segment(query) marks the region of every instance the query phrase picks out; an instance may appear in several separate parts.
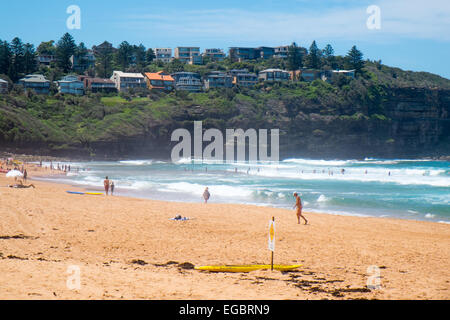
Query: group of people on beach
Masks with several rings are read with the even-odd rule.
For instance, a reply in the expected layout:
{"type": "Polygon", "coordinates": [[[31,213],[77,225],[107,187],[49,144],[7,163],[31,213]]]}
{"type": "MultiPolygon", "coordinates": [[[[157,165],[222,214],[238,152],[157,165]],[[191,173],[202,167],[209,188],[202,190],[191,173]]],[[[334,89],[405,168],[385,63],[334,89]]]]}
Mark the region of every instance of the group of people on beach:
{"type": "Polygon", "coordinates": [[[108,195],[110,190],[112,196],[114,193],[115,186],[114,181],[110,180],[109,180],[108,176],[106,176],[104,182],[104,184],[105,194],[108,195]]]}
{"type": "Polygon", "coordinates": [[[28,172],[26,168],[26,162],[22,162],[11,158],[5,159],[0,159],[0,173],[7,173],[11,171],[17,171],[21,173],[21,176],[18,175],[14,177],[16,183],[12,184],[9,184],[5,187],[22,189],[23,188],[35,188],[34,184],[27,185],[23,182],[26,182],[28,178],[28,172]]]}
{"type": "MultiPolygon", "coordinates": [[[[55,170],[60,171],[66,173],[71,172],[73,168],[72,169],[71,165],[57,163],[55,166],[53,163],[53,161],[50,161],[50,163],[48,167],[44,167],[46,168],[51,170],[51,171],[55,170]]],[[[39,166],[43,168],[44,168],[42,161],[40,161],[39,166]]],[[[79,172],[79,168],[75,168],[77,169],[75,171],[79,172]]]]}
{"type": "Polygon", "coordinates": [[[23,180],[26,181],[28,177],[28,173],[24,163],[23,164],[22,162],[20,167],[20,163],[12,159],[3,159],[1,160],[0,161],[0,172],[4,173],[8,173],[9,171],[14,170],[21,172],[23,176],[23,180]]]}

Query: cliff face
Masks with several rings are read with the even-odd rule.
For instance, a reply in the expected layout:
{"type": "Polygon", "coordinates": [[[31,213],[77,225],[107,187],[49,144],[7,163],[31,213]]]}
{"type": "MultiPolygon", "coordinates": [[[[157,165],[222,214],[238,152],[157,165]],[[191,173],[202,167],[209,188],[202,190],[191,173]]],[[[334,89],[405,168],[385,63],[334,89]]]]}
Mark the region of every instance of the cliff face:
{"type": "MultiPolygon", "coordinates": [[[[310,113],[299,112],[294,119],[289,120],[286,105],[281,106],[281,111],[272,125],[280,128],[280,150],[282,158],[291,157],[328,157],[332,158],[395,157],[437,156],[450,153],[450,121],[449,117],[450,103],[450,91],[420,89],[410,88],[388,90],[381,105],[385,116],[371,115],[367,111],[357,115],[349,116],[321,114],[321,110],[314,110],[310,113]]],[[[355,109],[355,106],[348,106],[349,109],[355,109]]],[[[274,110],[280,109],[275,106],[274,110]]]]}
{"type": "MultiPolygon", "coordinates": [[[[53,127],[44,126],[23,110],[12,116],[14,108],[10,107],[4,108],[0,114],[0,124],[13,128],[26,117],[26,125],[21,125],[21,130],[33,137],[32,141],[0,138],[0,146],[3,150],[24,153],[100,159],[149,158],[170,159],[171,149],[177,143],[170,141],[171,133],[177,128],[187,128],[193,136],[193,120],[203,121],[203,129],[214,128],[220,129],[224,135],[227,128],[280,129],[280,158],[300,157],[323,158],[349,158],[382,157],[387,158],[437,156],[450,155],[450,90],[406,88],[386,89],[382,98],[365,104],[360,101],[354,103],[344,102],[338,106],[318,100],[311,102],[297,96],[272,98],[266,100],[257,106],[246,100],[234,99],[220,108],[213,105],[175,105],[167,109],[168,117],[156,119],[143,109],[137,118],[130,122],[127,130],[83,140],[82,134],[77,133],[79,139],[68,138],[59,133],[57,141],[51,139],[53,127]],[[44,138],[37,138],[37,132],[44,138]],[[27,129],[30,125],[35,129],[27,129]]],[[[105,117],[101,114],[99,120],[105,117]]]]}
{"type": "Polygon", "coordinates": [[[243,103],[232,106],[236,109],[226,118],[221,118],[205,106],[191,106],[178,110],[173,120],[151,125],[149,132],[159,132],[164,128],[164,134],[157,136],[137,136],[118,141],[97,141],[90,145],[97,158],[112,158],[128,157],[132,158],[153,157],[166,159],[170,158],[170,152],[175,143],[170,142],[170,133],[177,128],[186,128],[192,133],[194,120],[204,120],[204,130],[212,127],[220,129],[225,136],[225,128],[241,129],[280,128],[280,158],[301,157],[346,158],[383,157],[389,158],[435,156],[448,155],[450,151],[450,122],[449,118],[450,104],[450,91],[404,88],[389,90],[382,104],[385,117],[362,114],[350,116],[321,114],[321,107],[305,111],[301,111],[292,117],[288,103],[301,103],[297,101],[286,101],[274,100],[267,103],[265,116],[261,118],[249,105],[243,103]]]}
{"type": "Polygon", "coordinates": [[[389,117],[393,119],[391,130],[391,134],[395,140],[395,144],[399,149],[404,150],[406,154],[420,153],[424,154],[431,153],[436,150],[444,151],[442,148],[448,145],[450,134],[449,112],[450,108],[450,95],[448,91],[429,90],[419,89],[397,89],[392,93],[392,97],[387,105],[389,117]]]}

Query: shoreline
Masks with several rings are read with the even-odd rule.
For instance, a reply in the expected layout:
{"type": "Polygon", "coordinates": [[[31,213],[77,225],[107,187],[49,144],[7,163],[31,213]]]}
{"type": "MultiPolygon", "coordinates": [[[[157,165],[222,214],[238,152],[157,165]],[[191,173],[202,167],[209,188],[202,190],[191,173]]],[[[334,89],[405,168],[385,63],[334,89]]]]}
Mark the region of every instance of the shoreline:
{"type": "MultiPolygon", "coordinates": [[[[310,225],[298,225],[293,210],[235,204],[208,204],[159,201],[117,196],[82,196],[65,194],[66,185],[32,180],[37,189],[22,189],[0,188],[1,209],[0,234],[1,299],[248,299],[450,299],[450,272],[447,267],[450,256],[450,226],[445,224],[386,218],[364,218],[305,212],[310,225]],[[299,271],[286,273],[266,271],[256,271],[248,273],[210,273],[193,270],[191,266],[218,264],[268,264],[270,255],[267,246],[268,222],[273,216],[276,222],[276,241],[275,264],[303,264],[299,271]],[[81,287],[73,290],[67,287],[69,266],[78,266],[81,271],[81,287]],[[374,290],[366,288],[372,276],[370,266],[375,266],[380,274],[381,288],[374,290]],[[170,221],[177,213],[192,219],[187,221],[170,221]]],[[[8,182],[1,173],[0,186],[8,182]]]]}
{"type": "MultiPolygon", "coordinates": [[[[171,161],[171,159],[166,157],[162,158],[152,157],[115,158],[108,158],[82,157],[78,158],[71,156],[34,155],[32,154],[20,154],[16,152],[0,152],[0,158],[12,157],[21,160],[26,160],[29,162],[50,161],[50,160],[63,162],[79,162],[102,161],[137,161],[142,160],[165,161],[171,161]]],[[[279,161],[289,160],[295,158],[313,160],[337,160],[341,161],[354,160],[361,161],[367,159],[394,160],[416,160],[423,161],[427,160],[432,161],[450,161],[450,155],[407,157],[403,156],[386,158],[382,157],[359,157],[351,158],[317,157],[312,157],[305,155],[300,155],[296,156],[292,156],[280,159],[279,161]]]]}
{"type": "MultiPolygon", "coordinates": [[[[321,211],[313,209],[308,209],[311,211],[304,211],[310,213],[331,215],[355,217],[360,218],[394,219],[399,220],[425,222],[450,225],[450,221],[446,221],[442,220],[438,221],[432,221],[424,219],[405,218],[393,216],[377,216],[364,213],[357,213],[333,211],[330,210],[326,211],[321,211]]],[[[59,178],[63,178],[64,173],[56,174],[39,175],[39,178],[33,181],[40,181],[46,183],[53,183],[64,186],[82,189],[87,192],[91,191],[100,192],[104,192],[104,189],[100,186],[92,186],[85,184],[68,184],[65,182],[58,181],[58,177],[53,180],[49,180],[53,177],[59,176],[59,178]]],[[[118,193],[117,188],[114,196],[153,201],[165,201],[171,203],[197,203],[200,201],[183,201],[160,199],[153,198],[142,196],[143,197],[138,197],[130,195],[131,191],[127,191],[118,193]]],[[[243,205],[247,205],[259,207],[264,207],[285,210],[289,210],[290,206],[274,206],[270,204],[244,203],[236,202],[215,202],[215,204],[243,205]]]]}

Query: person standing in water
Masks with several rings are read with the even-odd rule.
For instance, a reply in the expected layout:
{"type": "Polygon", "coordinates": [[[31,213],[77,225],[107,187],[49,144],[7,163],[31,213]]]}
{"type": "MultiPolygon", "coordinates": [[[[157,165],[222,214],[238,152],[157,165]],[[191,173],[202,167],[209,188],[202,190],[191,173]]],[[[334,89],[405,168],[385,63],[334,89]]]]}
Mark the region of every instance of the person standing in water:
{"type": "Polygon", "coordinates": [[[110,184],[111,196],[113,196],[115,186],[114,181],[111,180],[110,184]]]}
{"type": "Polygon", "coordinates": [[[297,210],[296,212],[298,220],[298,224],[300,224],[302,217],[305,221],[305,226],[308,222],[307,220],[302,214],[302,202],[300,196],[296,193],[298,192],[294,192],[294,194],[293,194],[296,199],[296,202],[293,208],[296,208],[297,210]]]}
{"type": "Polygon", "coordinates": [[[209,192],[208,187],[206,187],[204,192],[203,195],[203,196],[205,203],[206,204],[210,197],[210,193],[209,192]]]}
{"type": "Polygon", "coordinates": [[[108,178],[108,176],[106,176],[104,182],[104,184],[105,194],[108,195],[110,186],[110,182],[108,178]]]}

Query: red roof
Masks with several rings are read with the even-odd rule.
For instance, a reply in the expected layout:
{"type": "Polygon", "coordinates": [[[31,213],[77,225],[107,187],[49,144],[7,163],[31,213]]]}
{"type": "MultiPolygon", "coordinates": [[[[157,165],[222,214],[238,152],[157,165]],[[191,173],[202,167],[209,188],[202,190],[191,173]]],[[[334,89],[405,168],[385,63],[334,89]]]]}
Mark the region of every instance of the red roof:
{"type": "Polygon", "coordinates": [[[162,71],[160,71],[156,73],[145,73],[145,76],[150,80],[155,80],[170,81],[174,81],[173,77],[171,75],[167,74],[162,71]]]}

